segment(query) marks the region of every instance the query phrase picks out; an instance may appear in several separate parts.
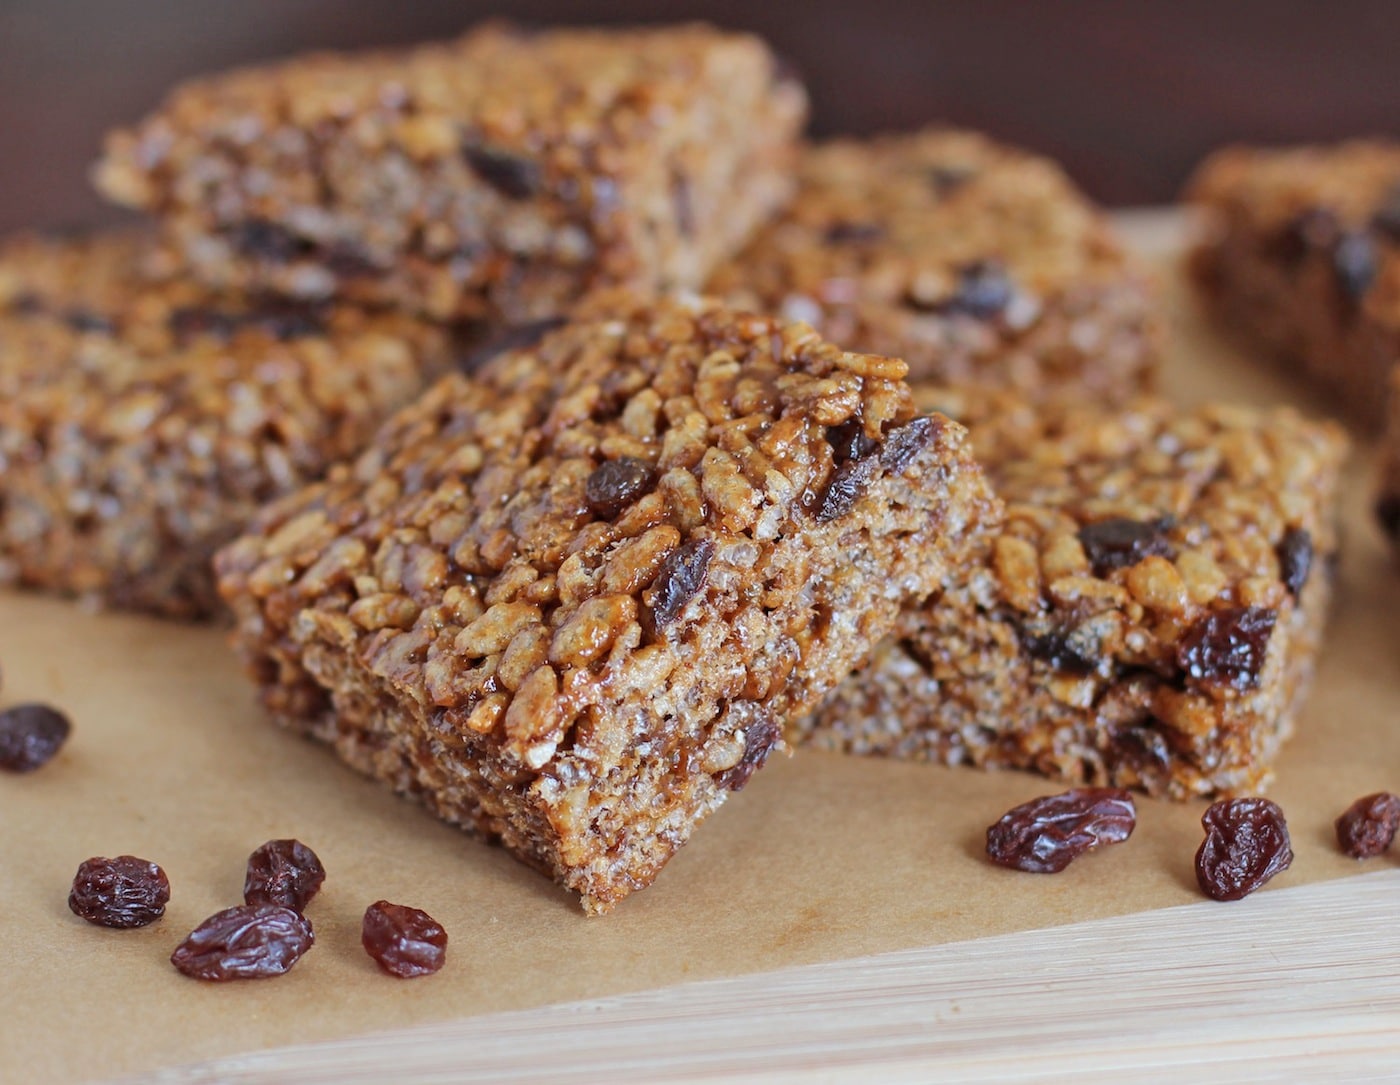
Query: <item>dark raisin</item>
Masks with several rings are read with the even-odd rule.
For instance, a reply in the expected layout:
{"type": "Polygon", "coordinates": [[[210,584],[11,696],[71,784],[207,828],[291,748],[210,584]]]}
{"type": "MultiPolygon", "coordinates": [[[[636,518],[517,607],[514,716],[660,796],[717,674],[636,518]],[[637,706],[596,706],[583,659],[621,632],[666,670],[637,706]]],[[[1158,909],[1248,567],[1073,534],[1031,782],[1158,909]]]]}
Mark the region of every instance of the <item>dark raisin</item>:
{"type": "Polygon", "coordinates": [[[296,839],[269,840],[249,856],[245,877],[244,894],[245,903],[251,905],[272,904],[302,912],[324,883],[325,870],[314,851],[296,839]]]}
{"type": "Polygon", "coordinates": [[[1045,662],[1056,669],[1074,674],[1085,675],[1095,672],[1098,667],[1097,638],[1085,638],[1078,628],[1058,628],[1043,634],[1025,634],[1022,639],[1023,648],[1031,657],[1045,662]]]}
{"type": "Polygon", "coordinates": [[[1390,847],[1400,824],[1400,797],[1387,792],[1380,792],[1357,799],[1334,823],[1340,848],[1349,856],[1356,859],[1370,858],[1381,854],[1390,847]]]}
{"type": "Polygon", "coordinates": [[[716,777],[716,782],[720,787],[732,791],[739,791],[744,787],[755,772],[763,766],[772,750],[778,745],[781,739],[781,727],[761,706],[754,705],[750,717],[744,726],[745,746],[744,752],[739,762],[716,777]]]}
{"type": "Polygon", "coordinates": [[[1103,577],[1115,570],[1135,565],[1150,556],[1174,557],[1174,551],[1166,533],[1173,523],[1168,517],[1146,522],[1123,518],[1114,518],[1083,526],[1077,534],[1096,576],[1103,577]]]}
{"type": "Polygon", "coordinates": [[[1312,538],[1307,529],[1293,528],[1285,532],[1276,550],[1280,566],[1280,577],[1292,595],[1296,598],[1306,584],[1310,574],[1314,553],[1312,538]]]}
{"type": "Polygon", "coordinates": [[[1267,247],[1271,256],[1288,265],[1298,265],[1315,252],[1331,251],[1341,235],[1341,224],[1333,212],[1325,208],[1310,208],[1293,217],[1276,233],[1267,247]]]}
{"type": "Polygon", "coordinates": [[[1378,500],[1375,507],[1375,514],[1380,527],[1391,539],[1400,540],[1400,495],[1387,495],[1378,500]]]}
{"type": "Polygon", "coordinates": [[[546,335],[562,326],[567,321],[563,316],[544,319],[510,327],[502,331],[496,332],[473,344],[460,360],[459,366],[465,373],[471,373],[488,361],[504,353],[532,348],[540,342],[546,335]]]}
{"type": "Polygon", "coordinates": [[[976,175],[976,169],[969,165],[939,165],[928,168],[927,175],[930,185],[939,196],[950,195],[970,182],[976,175]]]}
{"type": "Polygon", "coordinates": [[[714,539],[706,537],[692,540],[681,545],[665,559],[654,582],[642,596],[646,607],[643,617],[649,633],[655,636],[674,622],[689,602],[704,586],[715,548],[714,539]]]}
{"type": "Polygon", "coordinates": [[[879,446],[879,442],[866,434],[862,420],[858,418],[852,418],[845,422],[827,429],[826,438],[832,448],[833,462],[838,465],[852,459],[863,459],[879,446]]]}
{"type": "Polygon", "coordinates": [[[830,245],[863,244],[878,242],[884,237],[885,231],[880,224],[872,222],[857,222],[839,221],[829,225],[824,234],[825,243],[830,245]]]}
{"type": "Polygon", "coordinates": [[[171,962],[184,975],[214,982],[275,976],[286,973],[314,945],[314,933],[309,921],[292,909],[275,905],[242,905],[218,912],[201,923],[172,953],[171,962]]]}
{"type": "Polygon", "coordinates": [[[1218,801],[1205,811],[1201,823],[1207,832],[1195,860],[1198,884],[1207,896],[1220,901],[1238,900],[1251,893],[1291,865],[1293,857],[1289,835],[1282,810],[1270,800],[1254,797],[1218,801]]]}
{"type": "Polygon", "coordinates": [[[1206,685],[1243,691],[1256,688],[1266,658],[1268,646],[1277,616],[1273,608],[1237,607],[1213,612],[1195,622],[1183,638],[1177,652],[1178,664],[1189,677],[1206,685]]]}
{"type": "Polygon", "coordinates": [[[500,149],[478,144],[468,144],[463,149],[463,155],[468,164],[480,179],[504,196],[514,200],[526,199],[536,194],[542,186],[542,176],[539,163],[500,149]]]}
{"type": "Polygon", "coordinates": [[[1377,275],[1379,260],[1373,237],[1365,233],[1351,232],[1343,235],[1334,248],[1332,256],[1333,267],[1341,294],[1349,303],[1357,303],[1367,294],[1377,275]]]}
{"type": "Polygon", "coordinates": [[[1372,219],[1371,228],[1381,236],[1393,242],[1400,243],[1400,182],[1391,187],[1372,219]]]}
{"type": "Polygon", "coordinates": [[[71,725],[66,715],[43,704],[25,703],[0,711],[0,769],[20,773],[30,772],[46,764],[57,754],[71,733],[71,725]]]}
{"type": "Polygon", "coordinates": [[[1165,735],[1156,727],[1140,724],[1114,726],[1109,731],[1110,750],[1115,759],[1134,770],[1143,778],[1156,778],[1162,776],[1170,767],[1173,760],[1173,751],[1165,735]]]}
{"type": "Polygon", "coordinates": [[[932,442],[939,429],[938,423],[931,417],[921,416],[889,432],[881,449],[880,457],[881,465],[885,471],[892,475],[902,474],[919,454],[932,442]]]}
{"type": "Polygon", "coordinates": [[[588,476],[585,485],[585,499],[591,511],[601,519],[610,520],[651,490],[655,483],[656,474],[652,465],[641,459],[624,456],[603,463],[588,476]]]}
{"type": "Polygon", "coordinates": [[[77,915],[93,924],[121,929],[145,926],[161,918],[170,899],[170,888],[166,873],[155,863],[128,854],[114,858],[96,857],[84,861],[77,870],[68,900],[69,908],[77,915]]]}
{"type": "Polygon", "coordinates": [[[837,466],[819,499],[815,501],[813,514],[818,522],[829,522],[847,514],[864,494],[879,471],[879,460],[872,455],[864,458],[847,460],[837,466]]]}
{"type": "Polygon", "coordinates": [[[696,235],[698,226],[696,218],[692,185],[688,178],[682,174],[677,173],[672,175],[671,190],[671,197],[678,231],[683,238],[692,238],[696,235]]]}
{"type": "Polygon", "coordinates": [[[966,315],[981,320],[989,320],[1001,313],[1011,301],[1014,293],[1010,279],[1002,266],[994,261],[979,261],[960,268],[958,272],[958,282],[955,292],[943,305],[944,311],[966,315]]]}
{"type": "Polygon", "coordinates": [[[114,331],[115,326],[110,318],[89,310],[76,308],[65,311],[63,315],[63,320],[71,329],[80,333],[99,333],[108,334],[114,331]]]}
{"type": "Polygon", "coordinates": [[[1136,812],[1132,796],[1125,791],[1111,788],[1077,788],[1055,795],[1040,797],[1012,809],[987,830],[986,849],[988,857],[999,865],[1033,873],[1057,873],[1077,857],[1098,847],[1121,842],[1129,838],[1135,826],[1136,812]]]}
{"type": "Polygon", "coordinates": [[[365,912],[362,925],[362,944],[366,952],[385,972],[400,978],[412,978],[436,973],[444,966],[448,937],[443,927],[424,911],[380,900],[370,905],[365,912]]]}
{"type": "Polygon", "coordinates": [[[267,260],[274,263],[285,263],[308,254],[311,246],[282,225],[264,219],[253,219],[235,226],[231,232],[231,240],[234,247],[244,255],[267,260]]]}

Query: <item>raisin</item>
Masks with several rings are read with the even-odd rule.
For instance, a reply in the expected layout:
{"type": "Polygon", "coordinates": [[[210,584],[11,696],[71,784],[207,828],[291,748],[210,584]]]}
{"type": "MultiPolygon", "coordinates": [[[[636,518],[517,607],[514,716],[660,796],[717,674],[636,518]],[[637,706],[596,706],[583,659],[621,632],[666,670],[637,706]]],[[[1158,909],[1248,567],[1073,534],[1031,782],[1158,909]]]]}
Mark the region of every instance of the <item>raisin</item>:
{"type": "Polygon", "coordinates": [[[64,322],[73,330],[80,333],[97,333],[110,334],[115,330],[115,326],[110,318],[90,310],[74,308],[66,311],[63,315],[64,322]]]}
{"type": "Polygon", "coordinates": [[[829,245],[850,245],[874,243],[883,239],[885,232],[881,224],[870,222],[860,222],[838,221],[829,225],[824,234],[825,243],[829,245]]]}
{"type": "Polygon", "coordinates": [[[965,315],[982,320],[992,319],[1002,312],[1012,300],[1014,293],[1010,279],[1002,266],[994,261],[979,261],[964,266],[958,270],[958,284],[954,293],[942,306],[944,311],[965,315]]]}
{"type": "Polygon", "coordinates": [[[266,302],[257,308],[246,312],[236,313],[200,307],[183,307],[175,309],[169,317],[169,327],[176,337],[184,340],[204,335],[227,340],[246,329],[258,329],[280,342],[322,334],[325,327],[323,316],[308,307],[287,303],[266,302]]]}
{"type": "Polygon", "coordinates": [[[1372,237],[1366,233],[1351,232],[1343,235],[1338,241],[1332,253],[1332,264],[1341,294],[1349,303],[1357,303],[1366,295],[1374,281],[1378,270],[1378,254],[1372,237]]]}
{"type": "Polygon", "coordinates": [[[547,318],[509,327],[477,343],[462,356],[458,367],[467,373],[471,373],[488,361],[504,353],[532,348],[540,342],[546,335],[562,326],[567,321],[563,316],[547,318]]]}
{"type": "Polygon", "coordinates": [[[1400,496],[1391,495],[1380,498],[1377,502],[1374,510],[1378,522],[1382,530],[1392,539],[1400,540],[1400,496]]]}
{"type": "Polygon", "coordinates": [[[862,419],[852,418],[845,422],[827,429],[826,438],[832,449],[834,463],[840,464],[853,459],[863,459],[879,446],[879,442],[866,435],[862,419]]]}
{"type": "Polygon", "coordinates": [[[919,454],[933,441],[939,427],[932,417],[920,416],[888,433],[880,454],[881,466],[892,475],[902,474],[919,454]]]}
{"type": "Polygon", "coordinates": [[[314,935],[311,923],[295,910],[277,905],[242,905],[218,912],[196,927],[171,955],[171,962],[180,972],[191,977],[215,982],[268,977],[284,974],[314,945],[314,935]]]}
{"type": "Polygon", "coordinates": [[[1023,648],[1031,657],[1045,662],[1056,669],[1074,674],[1085,675],[1093,673],[1098,667],[1097,638],[1084,638],[1078,628],[1058,628],[1043,634],[1026,634],[1022,639],[1023,648]]]}
{"type": "Polygon", "coordinates": [[[624,456],[606,461],[588,476],[585,485],[585,498],[590,510],[601,519],[610,520],[651,490],[655,483],[656,474],[652,465],[643,460],[632,457],[624,456]]]}
{"type": "Polygon", "coordinates": [[[1335,246],[1341,234],[1341,225],[1335,214],[1326,208],[1310,208],[1293,217],[1276,233],[1267,247],[1273,257],[1288,265],[1298,265],[1314,252],[1329,251],[1335,246]]]}
{"type": "Polygon", "coordinates": [[[1198,883],[1207,896],[1220,901],[1238,900],[1251,893],[1291,865],[1294,856],[1282,809],[1269,800],[1255,796],[1217,801],[1205,811],[1202,820],[1206,835],[1196,856],[1195,864],[1198,883]]]}
{"type": "Polygon", "coordinates": [[[20,773],[30,772],[46,764],[57,754],[71,733],[71,725],[66,715],[44,704],[28,703],[15,706],[0,712],[0,769],[20,773]]]}
{"type": "Polygon", "coordinates": [[[1129,838],[1135,826],[1136,810],[1131,794],[1112,788],[1075,788],[1060,794],[1040,797],[1012,809],[987,830],[986,849],[988,857],[999,865],[1033,873],[1055,873],[1064,869],[1077,857],[1098,847],[1121,842],[1129,838]]]}
{"type": "Polygon", "coordinates": [[[1170,768],[1173,758],[1172,748],[1162,731],[1152,726],[1141,724],[1114,726],[1110,730],[1110,749],[1114,757],[1122,764],[1133,769],[1143,779],[1162,777],[1170,768]]]}
{"type": "Polygon", "coordinates": [[[821,496],[815,503],[814,514],[816,520],[823,523],[832,521],[848,513],[864,494],[879,471],[879,460],[872,455],[864,458],[848,460],[838,465],[821,496]]]}
{"type": "Polygon", "coordinates": [[[1171,518],[1165,517],[1146,522],[1123,518],[1114,518],[1087,525],[1080,529],[1078,536],[1096,576],[1104,577],[1115,570],[1132,566],[1150,556],[1174,558],[1174,551],[1166,534],[1172,524],[1171,518]]]}
{"type": "Polygon", "coordinates": [[[251,219],[233,228],[231,235],[232,245],[245,256],[264,259],[274,263],[285,263],[308,254],[310,245],[279,224],[263,219],[251,219]]]}
{"type": "Polygon", "coordinates": [[[1266,658],[1268,646],[1277,616],[1273,608],[1237,607],[1213,612],[1193,624],[1183,638],[1177,652],[1178,664],[1191,678],[1206,685],[1243,691],[1256,688],[1266,658]]]}
{"type": "Polygon", "coordinates": [[[761,706],[754,705],[751,719],[744,725],[745,749],[738,763],[721,773],[716,779],[717,785],[730,791],[742,790],[754,773],[763,766],[772,750],[779,744],[781,737],[781,727],[761,706]]]}
{"type": "Polygon", "coordinates": [[[78,867],[67,903],[74,914],[96,925],[124,929],[145,926],[161,918],[170,899],[170,886],[166,874],[156,863],[130,855],[122,855],[115,858],[95,857],[85,861],[78,867]]]}
{"type": "Polygon", "coordinates": [[[1381,854],[1389,848],[1400,825],[1400,797],[1387,792],[1380,792],[1357,799],[1334,823],[1340,848],[1349,856],[1356,859],[1370,858],[1381,854]]]}
{"type": "Polygon", "coordinates": [[[278,905],[302,913],[325,881],[325,870],[314,851],[296,839],[278,839],[266,842],[249,856],[245,877],[244,892],[245,903],[251,905],[278,905]]]}
{"type": "Polygon", "coordinates": [[[1298,597],[1309,577],[1314,554],[1312,538],[1307,529],[1293,528],[1286,531],[1276,549],[1280,567],[1280,577],[1292,596],[1298,597]]]}
{"type": "Polygon", "coordinates": [[[643,615],[649,633],[655,636],[675,621],[687,604],[704,586],[715,548],[714,539],[706,537],[692,540],[681,545],[664,560],[653,585],[642,595],[647,608],[643,615]]]}
{"type": "Polygon", "coordinates": [[[370,905],[364,915],[362,927],[362,943],[367,953],[385,972],[400,978],[412,978],[436,973],[444,966],[448,939],[443,927],[424,911],[380,900],[370,905]]]}
{"type": "Polygon", "coordinates": [[[538,163],[503,150],[479,144],[468,144],[463,149],[463,156],[470,167],[481,180],[505,197],[515,200],[528,199],[540,190],[542,183],[541,171],[538,163]]]}
{"type": "Polygon", "coordinates": [[[1400,183],[1396,183],[1388,192],[1372,219],[1371,226],[1376,233],[1393,242],[1400,243],[1400,183]]]}

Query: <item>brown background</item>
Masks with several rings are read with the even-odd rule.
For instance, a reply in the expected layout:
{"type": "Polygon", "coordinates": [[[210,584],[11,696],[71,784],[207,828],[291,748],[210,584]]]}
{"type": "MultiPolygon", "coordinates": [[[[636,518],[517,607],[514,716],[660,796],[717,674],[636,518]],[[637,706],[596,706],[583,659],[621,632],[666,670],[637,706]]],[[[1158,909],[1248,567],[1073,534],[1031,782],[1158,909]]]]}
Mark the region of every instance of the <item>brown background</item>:
{"type": "Polygon", "coordinates": [[[172,82],[194,73],[316,47],[353,47],[450,35],[480,17],[502,14],[525,21],[632,21],[699,17],[764,33],[804,71],[813,90],[817,132],[865,132],[943,119],[976,126],[1056,156],[1100,199],[1117,204],[1169,201],[1193,163],[1211,147],[1232,139],[1283,141],[1379,132],[1400,135],[1400,1],[1353,0],[1349,2],[1180,0],[1176,2],[960,0],[932,4],[889,0],[711,0],[705,4],[535,0],[506,6],[447,0],[0,0],[0,228],[78,223],[103,213],[85,185],[85,170],[106,127],[140,116],[172,82]]]}

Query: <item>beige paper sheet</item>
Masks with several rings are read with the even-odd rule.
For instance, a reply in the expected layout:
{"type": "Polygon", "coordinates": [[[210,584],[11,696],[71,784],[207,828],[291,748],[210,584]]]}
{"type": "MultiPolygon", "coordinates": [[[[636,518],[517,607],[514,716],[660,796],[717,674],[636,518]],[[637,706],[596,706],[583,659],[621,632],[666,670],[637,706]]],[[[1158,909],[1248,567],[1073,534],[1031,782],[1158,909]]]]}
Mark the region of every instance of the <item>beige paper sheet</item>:
{"type": "MultiPolygon", "coordinates": [[[[350,772],[324,750],[266,725],[225,647],[223,633],[119,615],[91,615],[51,598],[0,594],[0,704],[41,698],[71,712],[75,733],[59,760],[31,776],[0,778],[0,1081],[88,1080],[265,1047],[1051,925],[1199,900],[1192,873],[1201,806],[1142,801],[1133,840],[1048,877],[994,869],[980,857],[985,826],[1014,804],[1055,789],[1036,777],[806,754],[771,765],[703,827],[654,885],[602,920],[586,920],[572,899],[495,848],[484,847],[350,772]],[[184,979],[166,961],[188,929],[217,909],[239,902],[245,855],[265,839],[296,835],[317,849],[330,876],[311,908],[317,947],[285,978],[219,986],[184,979]],[[162,923],[119,933],[89,926],[69,913],[65,899],[74,870],[88,856],[126,852],[157,860],[169,872],[174,898],[162,923]],[[450,931],[449,965],[436,977],[402,983],[379,974],[358,945],[363,907],[381,897],[425,908],[450,931]]],[[[1345,499],[1347,538],[1334,619],[1316,687],[1270,792],[1288,812],[1298,859],[1273,887],[1344,876],[1364,869],[1334,849],[1331,821],[1355,796],[1400,784],[1400,584],[1366,512],[1372,471],[1363,447],[1345,499]]],[[[1178,339],[1165,384],[1182,401],[1215,396],[1270,403],[1298,393],[1262,366],[1234,358],[1200,329],[1177,298],[1178,339]]]]}

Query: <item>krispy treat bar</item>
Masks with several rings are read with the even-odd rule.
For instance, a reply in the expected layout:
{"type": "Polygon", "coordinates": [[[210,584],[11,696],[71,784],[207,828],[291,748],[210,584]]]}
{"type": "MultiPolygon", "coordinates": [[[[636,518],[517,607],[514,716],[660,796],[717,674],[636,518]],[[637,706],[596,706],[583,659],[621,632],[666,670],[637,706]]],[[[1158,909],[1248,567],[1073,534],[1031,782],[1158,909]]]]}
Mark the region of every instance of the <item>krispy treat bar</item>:
{"type": "MultiPolygon", "coordinates": [[[[1031,769],[1072,783],[1134,787],[1177,799],[1262,787],[1308,685],[1328,601],[1330,566],[1338,545],[1332,509],[1346,442],[1335,426],[1306,421],[1293,412],[1209,406],[1181,413],[1156,400],[1141,400],[1118,411],[1083,406],[1038,412],[1011,404],[974,404],[969,419],[977,452],[1006,508],[1006,524],[966,583],[907,611],[897,632],[879,646],[869,667],[848,679],[815,715],[799,723],[795,736],[828,748],[982,766],[1031,769]]],[[[932,400],[966,410],[953,393],[932,400]]]]}
{"type": "Polygon", "coordinates": [[[195,81],[178,88],[150,118],[110,138],[95,181],[109,199],[160,216],[173,250],[210,286],[269,289],[296,298],[340,297],[451,317],[522,323],[558,315],[590,287],[625,282],[648,288],[694,288],[789,196],[796,136],[806,117],[805,93],[758,38],[697,25],[645,29],[528,31],[490,23],[457,40],[394,53],[315,55],[195,81]]]}
{"type": "Polygon", "coordinates": [[[1389,407],[1389,422],[1382,444],[1381,487],[1375,510],[1380,526],[1400,550],[1400,364],[1392,371],[1389,407]]]}
{"type": "Polygon", "coordinates": [[[693,303],[610,298],[529,348],[502,355],[472,379],[451,375],[391,421],[360,460],[269,510],[217,559],[221,590],[239,618],[238,644],[274,718],[332,744],[350,764],[422,799],[436,814],[504,847],[581,895],[586,912],[601,913],[650,881],[696,826],[779,747],[784,719],[813,706],[892,626],[904,601],[944,586],[996,506],[968,452],[965,430],[940,416],[915,416],[901,361],[841,352],[807,328],[693,303]]]}
{"type": "Polygon", "coordinates": [[[1358,141],[1333,146],[1273,150],[1233,148],[1216,153],[1201,166],[1188,189],[1188,198],[1206,213],[1205,235],[1191,257],[1190,268],[1203,301],[1225,327],[1310,377],[1367,427],[1377,427],[1383,418],[1390,369],[1400,360],[1400,142],[1358,141]]]}
{"type": "Polygon", "coordinates": [[[390,413],[417,393],[452,360],[445,332],[403,315],[371,315],[346,307],[291,307],[211,294],[186,283],[147,281],[147,248],[138,236],[118,234],[60,241],[23,236],[0,245],[0,583],[38,586],[113,605],[181,617],[204,616],[219,605],[209,562],[214,549],[231,538],[259,505],[319,477],[331,462],[354,454],[390,413]]]}
{"type": "Polygon", "coordinates": [[[1035,399],[1060,391],[1118,400],[1149,385],[1159,348],[1154,299],[1143,271],[1126,255],[1101,216],[1052,162],[965,132],[934,129],[862,143],[844,140],[809,149],[800,162],[798,195],[782,216],[763,230],[740,256],[717,271],[708,288],[738,305],[809,322],[842,346],[905,358],[912,379],[1012,387],[1035,399]]]}

